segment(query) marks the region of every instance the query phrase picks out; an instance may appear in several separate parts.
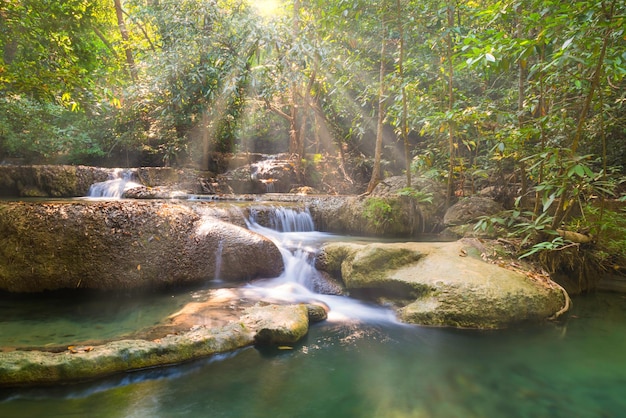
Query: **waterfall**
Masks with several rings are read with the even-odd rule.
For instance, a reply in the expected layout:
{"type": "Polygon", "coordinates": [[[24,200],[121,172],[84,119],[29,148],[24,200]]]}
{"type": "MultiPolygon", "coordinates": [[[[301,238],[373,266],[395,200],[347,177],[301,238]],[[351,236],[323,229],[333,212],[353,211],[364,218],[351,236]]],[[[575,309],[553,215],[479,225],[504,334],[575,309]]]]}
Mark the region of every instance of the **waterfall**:
{"type": "Polygon", "coordinates": [[[278,207],[273,210],[270,219],[271,228],[259,225],[256,221],[256,214],[252,214],[247,221],[248,228],[253,231],[265,236],[273,241],[281,251],[285,267],[284,272],[278,277],[271,279],[256,282],[247,286],[246,290],[253,294],[268,299],[275,299],[291,302],[307,302],[318,301],[323,303],[331,309],[328,315],[328,321],[339,321],[398,322],[391,310],[371,305],[343,296],[327,295],[316,293],[314,289],[316,281],[321,281],[321,274],[314,266],[314,259],[320,244],[330,239],[331,235],[315,231],[313,220],[308,210],[299,211],[289,208],[278,207]]]}
{"type": "Polygon", "coordinates": [[[125,191],[135,187],[141,186],[141,184],[133,181],[134,172],[130,170],[115,169],[111,175],[109,180],[92,184],[89,189],[87,197],[94,198],[105,198],[118,199],[122,198],[125,191]]]}
{"type": "MultiPolygon", "coordinates": [[[[311,232],[315,231],[315,228],[313,220],[308,208],[300,211],[291,208],[279,207],[273,207],[268,218],[269,229],[278,232],[284,232],[289,233],[294,232],[311,232]]],[[[258,211],[251,211],[250,218],[250,222],[258,226],[260,214],[258,211]]]]}

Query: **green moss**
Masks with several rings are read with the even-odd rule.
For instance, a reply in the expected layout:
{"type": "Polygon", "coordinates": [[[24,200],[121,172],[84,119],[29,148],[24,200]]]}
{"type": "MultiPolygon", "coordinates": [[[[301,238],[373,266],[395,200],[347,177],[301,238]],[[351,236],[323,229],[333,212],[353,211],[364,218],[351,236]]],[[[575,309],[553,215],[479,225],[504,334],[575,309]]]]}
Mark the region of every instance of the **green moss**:
{"type": "Polygon", "coordinates": [[[418,261],[423,255],[417,252],[403,248],[383,247],[375,245],[371,245],[358,252],[351,263],[344,265],[342,269],[342,274],[345,282],[351,287],[365,287],[374,282],[386,281],[390,271],[418,261]],[[361,282],[361,286],[356,284],[361,282]]]}

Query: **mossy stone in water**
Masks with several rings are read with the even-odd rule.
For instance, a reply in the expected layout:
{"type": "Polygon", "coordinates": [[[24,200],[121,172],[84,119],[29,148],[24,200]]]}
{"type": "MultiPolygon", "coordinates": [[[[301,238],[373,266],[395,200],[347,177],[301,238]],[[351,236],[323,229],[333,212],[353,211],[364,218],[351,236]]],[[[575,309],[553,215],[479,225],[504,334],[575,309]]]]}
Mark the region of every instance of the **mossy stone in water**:
{"type": "Polygon", "coordinates": [[[317,267],[340,277],[348,291],[367,289],[369,297],[384,298],[394,304],[401,320],[405,322],[426,325],[480,328],[501,328],[524,321],[542,321],[566,311],[569,301],[567,293],[559,286],[545,277],[540,277],[520,270],[505,268],[507,261],[502,261],[502,266],[484,261],[481,256],[479,241],[465,240],[456,242],[420,243],[411,242],[403,243],[362,245],[335,243],[324,246],[318,258],[320,262],[317,267]],[[337,269],[339,263],[342,269],[337,269]]]}

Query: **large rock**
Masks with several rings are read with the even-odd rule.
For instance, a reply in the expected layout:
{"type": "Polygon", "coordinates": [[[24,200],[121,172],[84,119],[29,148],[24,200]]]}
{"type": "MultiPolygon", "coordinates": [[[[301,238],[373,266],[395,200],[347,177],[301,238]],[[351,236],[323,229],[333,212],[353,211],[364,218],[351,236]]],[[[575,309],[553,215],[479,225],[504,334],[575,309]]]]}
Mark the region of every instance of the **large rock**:
{"type": "Polygon", "coordinates": [[[496,216],[504,210],[503,206],[498,202],[490,198],[478,196],[474,196],[462,199],[450,207],[446,212],[443,218],[445,229],[441,235],[456,238],[468,237],[497,238],[500,228],[496,226],[485,229],[476,229],[475,226],[481,217],[491,217],[496,216]]]}
{"type": "Polygon", "coordinates": [[[298,184],[295,161],[288,154],[279,155],[265,156],[264,160],[254,161],[249,164],[233,169],[218,177],[219,183],[227,185],[236,193],[240,194],[251,193],[255,194],[272,193],[285,193],[290,191],[294,186],[298,184]]]}
{"type": "Polygon", "coordinates": [[[0,204],[0,290],[15,292],[31,292],[67,288],[81,288],[114,290],[202,283],[211,280],[237,281],[260,277],[275,277],[283,270],[281,252],[270,240],[244,228],[209,217],[202,217],[195,211],[183,205],[153,202],[130,202],[126,201],[98,202],[83,201],[60,203],[23,203],[10,202],[0,204]]]}
{"type": "Polygon", "coordinates": [[[105,181],[109,179],[112,169],[82,166],[54,165],[36,165],[32,166],[0,166],[0,196],[19,197],[70,197],[85,196],[93,183],[105,181]]]}
{"type": "Polygon", "coordinates": [[[255,344],[292,344],[307,334],[309,325],[308,308],[305,304],[280,305],[261,303],[250,306],[238,306],[239,296],[235,293],[225,301],[219,290],[204,302],[190,304],[170,318],[171,323],[154,329],[139,338],[132,338],[93,345],[72,345],[53,351],[45,350],[18,350],[0,353],[0,387],[48,385],[81,381],[129,371],[176,364],[255,344]],[[231,306],[230,312],[226,315],[215,310],[226,302],[231,306]],[[206,318],[218,317],[214,324],[207,324],[206,318]]]}
{"type": "Polygon", "coordinates": [[[309,310],[306,305],[295,305],[299,308],[294,310],[294,305],[274,305],[268,308],[261,303],[247,310],[244,320],[251,327],[257,330],[254,339],[255,343],[261,345],[277,345],[294,344],[307,334],[309,325],[309,310]]]}
{"type": "Polygon", "coordinates": [[[406,189],[406,177],[398,176],[386,179],[377,185],[373,193],[369,196],[316,196],[305,199],[318,229],[332,232],[371,236],[406,237],[415,237],[425,233],[435,232],[440,228],[445,200],[445,194],[441,185],[431,180],[424,178],[417,178],[413,180],[411,189],[406,189]]]}
{"type": "Polygon", "coordinates": [[[445,243],[404,243],[360,245],[356,244],[334,243],[325,246],[317,257],[317,267],[342,279],[347,289],[355,293],[382,296],[396,304],[400,319],[409,323],[428,325],[482,328],[502,328],[518,322],[543,320],[557,316],[566,311],[569,305],[569,298],[563,289],[548,279],[515,267],[515,263],[508,268],[484,261],[481,257],[486,257],[478,241],[464,240],[445,243]]]}
{"type": "Polygon", "coordinates": [[[74,197],[86,196],[93,184],[115,179],[122,173],[130,174],[133,180],[142,186],[135,190],[126,197],[136,198],[167,198],[178,197],[185,193],[202,194],[208,194],[232,192],[231,190],[222,190],[214,180],[214,174],[210,172],[187,169],[176,169],[168,167],[144,167],[128,169],[62,165],[0,165],[0,196],[13,197],[42,197],[47,198],[74,197]]]}
{"type": "Polygon", "coordinates": [[[476,196],[472,196],[461,200],[449,208],[446,212],[443,219],[444,225],[448,227],[462,225],[475,222],[481,217],[495,215],[504,210],[501,204],[489,198],[476,196]]]}

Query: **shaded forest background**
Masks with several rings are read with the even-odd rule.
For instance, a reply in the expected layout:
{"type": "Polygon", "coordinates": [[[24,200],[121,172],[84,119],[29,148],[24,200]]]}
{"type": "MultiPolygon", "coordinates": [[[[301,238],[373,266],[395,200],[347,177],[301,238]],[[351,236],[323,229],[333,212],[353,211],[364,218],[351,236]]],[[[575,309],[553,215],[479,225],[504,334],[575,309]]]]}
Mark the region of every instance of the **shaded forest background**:
{"type": "Polygon", "coordinates": [[[446,184],[448,202],[488,187],[498,187],[510,212],[505,216],[482,220],[478,228],[512,228],[522,237],[541,234],[534,252],[566,248],[574,237],[556,233],[564,228],[610,242],[600,256],[605,265],[618,262],[610,254],[626,254],[624,212],[607,206],[606,201],[624,201],[623,170],[626,160],[626,5],[623,0],[561,1],[356,0],[245,1],[241,0],[0,0],[0,162],[29,164],[52,163],[115,166],[176,166],[207,170],[212,152],[290,153],[300,174],[323,159],[334,158],[353,175],[369,179],[367,192],[388,174],[404,174],[410,187],[412,176],[430,177],[446,184]]]}

